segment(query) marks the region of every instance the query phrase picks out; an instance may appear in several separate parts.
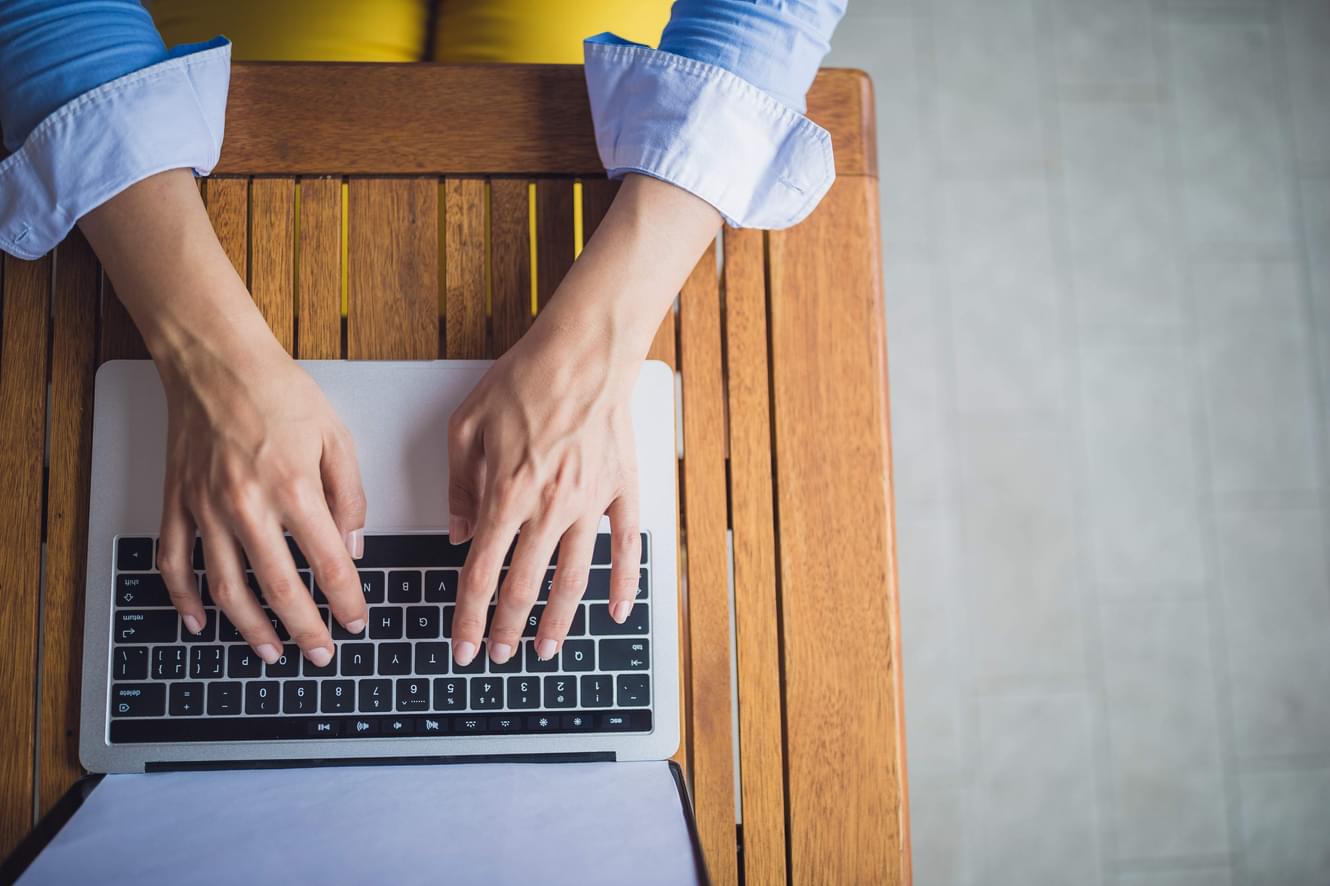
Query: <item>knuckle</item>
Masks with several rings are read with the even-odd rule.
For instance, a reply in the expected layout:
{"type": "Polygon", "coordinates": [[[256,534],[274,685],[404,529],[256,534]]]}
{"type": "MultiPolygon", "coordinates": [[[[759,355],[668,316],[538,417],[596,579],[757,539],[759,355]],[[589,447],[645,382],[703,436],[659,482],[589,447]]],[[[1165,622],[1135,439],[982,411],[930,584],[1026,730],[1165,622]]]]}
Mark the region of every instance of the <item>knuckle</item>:
{"type": "Polygon", "coordinates": [[[322,568],[316,570],[320,586],[326,590],[339,590],[344,589],[355,592],[363,599],[358,590],[357,586],[359,579],[358,572],[348,563],[340,559],[335,559],[330,563],[322,564],[322,568]]]}
{"type": "Polygon", "coordinates": [[[588,579],[587,575],[556,574],[551,587],[551,594],[580,598],[585,591],[588,579]]]}
{"type": "Polygon", "coordinates": [[[485,629],[486,619],[483,615],[474,614],[469,613],[459,613],[455,616],[453,625],[455,633],[469,635],[480,634],[485,629]]]}
{"type": "Polygon", "coordinates": [[[628,554],[637,549],[640,544],[640,537],[637,529],[613,529],[611,540],[612,552],[620,554],[628,554]]]}
{"type": "Polygon", "coordinates": [[[302,649],[310,649],[326,645],[329,639],[328,631],[322,625],[297,627],[287,624],[287,629],[293,641],[302,649]]]}
{"type": "Polygon", "coordinates": [[[264,599],[275,605],[280,605],[290,603],[296,600],[298,593],[303,595],[304,589],[302,584],[287,577],[279,577],[261,583],[264,599]]]}
{"type": "Polygon", "coordinates": [[[540,620],[540,629],[542,633],[559,637],[566,635],[571,626],[571,617],[561,612],[555,612],[547,609],[543,614],[540,620]]]}
{"type": "Polygon", "coordinates": [[[185,556],[175,545],[170,546],[163,546],[158,550],[157,563],[158,571],[169,580],[173,579],[179,581],[183,579],[187,571],[192,572],[192,564],[190,558],[185,556]]]}
{"type": "Polygon", "coordinates": [[[232,582],[224,581],[210,585],[210,593],[215,602],[224,609],[228,609],[243,601],[242,592],[247,594],[249,589],[232,582]]]}

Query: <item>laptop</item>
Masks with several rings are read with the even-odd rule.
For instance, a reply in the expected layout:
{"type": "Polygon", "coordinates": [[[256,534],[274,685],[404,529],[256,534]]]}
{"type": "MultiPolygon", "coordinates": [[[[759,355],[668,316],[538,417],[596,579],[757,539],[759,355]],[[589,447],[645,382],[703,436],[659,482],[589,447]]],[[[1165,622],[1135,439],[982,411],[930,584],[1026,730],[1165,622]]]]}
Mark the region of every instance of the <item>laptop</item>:
{"type": "MultiPolygon", "coordinates": [[[[426,826],[404,849],[407,864],[391,880],[433,861],[466,870],[505,880],[463,834],[493,819],[511,837],[513,803],[527,803],[565,821],[627,815],[674,833],[675,843],[644,848],[675,858],[656,867],[674,882],[705,881],[691,811],[677,767],[667,761],[679,743],[679,651],[676,567],[676,440],[673,372],[662,362],[645,363],[631,401],[640,477],[642,551],[637,599],[630,619],[621,626],[608,617],[609,523],[603,518],[586,594],[560,653],[544,662],[534,655],[535,626],[552,578],[550,571],[520,649],[502,666],[490,661],[483,648],[470,665],[458,668],[450,651],[451,620],[466,546],[449,543],[447,419],[491,365],[489,361],[381,362],[301,361],[353,435],[369,507],[363,557],[356,562],[369,611],[368,630],[353,638],[331,619],[336,653],[330,666],[317,669],[288,641],[277,664],[263,664],[208,597],[203,559],[196,549],[194,564],[209,622],[199,637],[183,630],[155,567],[166,428],[165,402],[155,367],[146,361],[111,361],[98,370],[95,389],[79,756],[89,772],[110,775],[65,804],[65,818],[49,830],[23,883],[56,856],[67,875],[79,862],[56,852],[63,843],[99,841],[98,878],[115,881],[106,853],[152,834],[194,857],[218,841],[182,824],[181,796],[194,797],[207,810],[225,809],[233,792],[265,790],[269,811],[283,806],[273,787],[289,783],[298,805],[277,818],[302,845],[316,829],[327,840],[328,823],[300,820],[312,792],[328,791],[334,804],[351,783],[398,795],[392,809],[433,809],[427,818],[437,823],[440,798],[466,790],[469,809],[448,804],[457,840],[426,826]],[[130,807],[159,820],[139,834],[105,833],[130,807]],[[653,787],[623,793],[640,779],[653,787]]],[[[634,837],[585,835],[582,846],[551,846],[549,821],[527,835],[529,854],[547,859],[529,873],[550,881],[549,852],[571,851],[570,862],[631,849],[634,837]]],[[[251,832],[252,816],[210,816],[213,837],[239,826],[252,846],[268,837],[251,832]]],[[[349,833],[379,841],[405,838],[417,816],[349,833]]],[[[326,618],[329,611],[295,543],[292,556],[326,618]]],[[[132,852],[121,852],[126,883],[144,880],[132,852]]],[[[227,875],[250,876],[249,869],[230,846],[227,875]]],[[[311,862],[340,852],[335,839],[310,850],[311,862]]],[[[596,882],[599,871],[569,871],[569,881],[596,882]]],[[[520,863],[506,874],[526,877],[520,863]]]]}

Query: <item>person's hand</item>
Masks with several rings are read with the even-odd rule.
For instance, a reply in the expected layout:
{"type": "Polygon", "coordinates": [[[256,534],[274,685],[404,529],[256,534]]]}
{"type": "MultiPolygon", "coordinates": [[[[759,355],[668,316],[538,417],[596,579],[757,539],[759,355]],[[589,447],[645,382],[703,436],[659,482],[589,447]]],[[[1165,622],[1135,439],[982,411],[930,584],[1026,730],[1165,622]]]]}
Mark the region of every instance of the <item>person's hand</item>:
{"type": "Polygon", "coordinates": [[[516,535],[517,541],[491,624],[488,649],[494,662],[505,662],[516,652],[557,544],[559,556],[546,606],[539,622],[534,646],[539,659],[549,660],[561,647],[585,591],[601,516],[608,513],[612,530],[609,612],[620,623],[629,615],[637,591],[640,550],[636,457],[629,401],[642,358],[615,361],[610,349],[575,330],[556,330],[547,325],[535,328],[495,364],[453,415],[449,424],[450,534],[453,544],[473,540],[460,582],[452,637],[455,661],[465,666],[474,658],[484,634],[490,605],[505,557],[516,535]]]}
{"type": "Polygon", "coordinates": [[[335,617],[352,634],[363,631],[368,613],[351,555],[358,556],[366,508],[352,441],[315,383],[279,346],[217,241],[189,170],[170,170],[137,182],[87,215],[79,222],[144,338],[161,374],[168,406],[168,440],[158,567],[187,630],[198,634],[206,619],[191,559],[196,529],[201,535],[210,596],[262,659],[272,664],[283,654],[279,637],[246,575],[246,557],[266,602],[312,664],[326,666],[335,652],[327,625],[297,571],[283,531],[291,531],[335,617]]]}

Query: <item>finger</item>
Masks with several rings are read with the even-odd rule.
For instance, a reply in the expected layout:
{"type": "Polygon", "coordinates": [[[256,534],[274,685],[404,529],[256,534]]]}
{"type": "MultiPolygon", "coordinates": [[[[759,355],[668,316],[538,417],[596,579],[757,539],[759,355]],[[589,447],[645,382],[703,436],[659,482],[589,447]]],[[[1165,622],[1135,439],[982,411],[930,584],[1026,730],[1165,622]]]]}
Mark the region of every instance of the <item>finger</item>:
{"type": "Polygon", "coordinates": [[[459,587],[453,623],[453,656],[458,665],[465,666],[474,659],[486,627],[489,602],[493,599],[504,558],[516,532],[516,525],[506,522],[501,523],[492,513],[481,517],[459,579],[459,587]]]}
{"type": "Polygon", "coordinates": [[[157,569],[162,576],[172,603],[180,614],[186,630],[195,635],[200,634],[206,625],[207,618],[198,589],[198,581],[192,566],[193,545],[196,533],[195,523],[177,491],[171,490],[165,494],[157,555],[157,569]]]}
{"type": "Polygon", "coordinates": [[[257,519],[250,517],[237,520],[235,530],[255,572],[265,601],[273,609],[293,641],[316,667],[326,667],[332,659],[334,648],[328,629],[310,593],[299,577],[280,525],[274,517],[257,519]]]}
{"type": "Polygon", "coordinates": [[[334,616],[351,634],[359,634],[367,623],[368,611],[356,568],[330,511],[316,495],[310,495],[305,498],[308,504],[285,515],[285,523],[311,567],[318,586],[323,592],[334,616]]]}
{"type": "Polygon", "coordinates": [[[460,415],[455,413],[449,423],[448,436],[449,471],[449,540],[452,545],[461,544],[472,537],[479,511],[480,490],[484,489],[485,477],[485,467],[483,453],[478,437],[460,415]]]}
{"type": "Polygon", "coordinates": [[[345,550],[351,558],[358,559],[363,556],[363,531],[366,515],[366,500],[352,440],[348,432],[340,436],[332,436],[325,443],[320,465],[325,497],[332,520],[343,541],[345,550]]]}
{"type": "Polygon", "coordinates": [[[275,663],[281,654],[281,644],[272,624],[263,611],[246,581],[240,551],[234,537],[224,525],[202,514],[196,514],[201,532],[210,593],[214,601],[262,660],[270,664],[275,663]]]}
{"type": "Polygon", "coordinates": [[[559,544],[559,556],[548,600],[538,626],[536,642],[536,655],[542,660],[549,660],[559,650],[576,615],[581,600],[585,593],[599,522],[597,517],[579,521],[567,530],[559,544]]]}
{"type": "Polygon", "coordinates": [[[641,548],[639,507],[636,478],[633,478],[627,489],[613,502],[607,512],[611,526],[611,553],[612,565],[609,598],[609,611],[612,619],[619,624],[624,623],[631,613],[638,589],[641,548]]]}
{"type": "Polygon", "coordinates": [[[543,520],[541,524],[529,523],[521,529],[507,576],[501,589],[489,637],[489,653],[492,660],[500,665],[508,660],[519,647],[522,636],[558,539],[557,524],[543,520]]]}

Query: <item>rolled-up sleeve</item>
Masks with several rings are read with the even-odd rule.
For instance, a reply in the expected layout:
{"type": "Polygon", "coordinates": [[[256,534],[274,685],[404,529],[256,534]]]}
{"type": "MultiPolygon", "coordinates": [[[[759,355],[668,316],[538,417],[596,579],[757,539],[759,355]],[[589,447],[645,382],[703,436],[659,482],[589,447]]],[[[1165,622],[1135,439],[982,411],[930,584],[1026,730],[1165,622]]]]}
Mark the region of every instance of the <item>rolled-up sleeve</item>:
{"type": "Polygon", "coordinates": [[[166,50],[147,12],[134,0],[5,0],[0,5],[0,124],[9,156],[0,161],[0,249],[22,259],[35,259],[53,248],[83,215],[139,180],[170,168],[191,168],[200,174],[210,173],[220,154],[230,67],[230,44],[223,39],[166,50]]]}
{"type": "Polygon", "coordinates": [[[674,184],[712,203],[730,225],[776,229],[794,225],[812,211],[835,179],[830,134],[803,115],[805,97],[845,8],[843,0],[676,0],[658,49],[624,41],[609,33],[590,37],[585,44],[586,75],[598,150],[609,175],[615,179],[629,172],[644,173],[674,184]]]}

